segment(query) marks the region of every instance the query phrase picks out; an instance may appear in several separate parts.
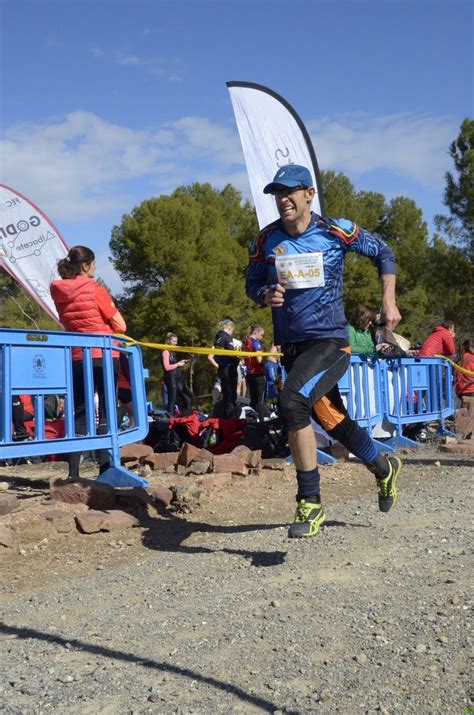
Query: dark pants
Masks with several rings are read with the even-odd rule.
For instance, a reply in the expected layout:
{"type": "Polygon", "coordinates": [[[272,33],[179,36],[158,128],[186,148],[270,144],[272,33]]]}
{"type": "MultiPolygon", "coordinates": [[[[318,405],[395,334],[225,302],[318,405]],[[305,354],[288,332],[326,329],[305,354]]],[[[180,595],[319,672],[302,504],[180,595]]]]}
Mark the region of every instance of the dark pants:
{"type": "Polygon", "coordinates": [[[186,382],[183,376],[174,376],[172,372],[170,372],[165,375],[165,383],[167,390],[167,402],[166,409],[170,415],[174,415],[174,408],[176,404],[185,411],[191,410],[193,395],[186,383],[186,382]]]}
{"type": "MultiPolygon", "coordinates": [[[[83,361],[73,361],[74,414],[75,418],[75,431],[76,435],[86,435],[86,406],[84,388],[84,382],[83,361]]],[[[104,379],[102,363],[102,358],[94,358],[92,362],[93,364],[93,373],[94,391],[98,396],[98,401],[99,423],[97,429],[97,435],[105,434],[109,431],[107,425],[104,386],[104,379]]],[[[81,457],[81,452],[73,452],[68,455],[69,469],[69,477],[76,479],[79,477],[79,468],[81,457]]],[[[110,462],[109,450],[99,450],[98,455],[99,459],[100,471],[104,471],[108,466],[110,462]]],[[[115,386],[117,385],[118,371],[118,359],[114,359],[113,364],[115,386]]]]}
{"type": "Polygon", "coordinates": [[[19,396],[12,396],[12,420],[14,428],[14,437],[17,439],[27,435],[27,431],[25,425],[25,420],[33,418],[29,413],[25,413],[23,405],[19,396]]]}
{"type": "Polygon", "coordinates": [[[218,374],[221,384],[223,408],[223,417],[230,417],[237,399],[237,385],[238,381],[237,372],[238,364],[237,362],[224,366],[218,368],[218,374]]]}
{"type": "Polygon", "coordinates": [[[249,389],[250,405],[252,409],[258,412],[259,406],[265,403],[266,393],[266,380],[265,375],[247,375],[247,384],[249,389]]]}

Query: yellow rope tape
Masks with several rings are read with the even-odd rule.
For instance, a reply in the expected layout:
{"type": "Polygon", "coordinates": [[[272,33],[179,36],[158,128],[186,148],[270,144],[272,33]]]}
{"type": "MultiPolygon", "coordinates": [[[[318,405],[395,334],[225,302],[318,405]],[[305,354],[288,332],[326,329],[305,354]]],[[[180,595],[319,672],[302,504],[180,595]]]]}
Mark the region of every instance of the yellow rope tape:
{"type": "MultiPolygon", "coordinates": [[[[136,344],[152,349],[165,350],[171,350],[174,352],[178,352],[201,355],[227,355],[235,357],[266,357],[270,356],[275,357],[282,355],[282,353],[258,352],[254,352],[238,350],[229,350],[218,348],[192,347],[146,342],[142,341],[138,341],[126,335],[117,335],[117,337],[131,345],[136,344]]],[[[460,366],[448,358],[442,355],[435,354],[434,357],[441,358],[452,364],[455,369],[468,375],[474,375],[474,372],[460,366]]]]}
{"type": "Polygon", "coordinates": [[[220,348],[190,347],[146,342],[138,341],[130,337],[123,335],[117,335],[116,337],[130,345],[135,344],[154,349],[163,350],[169,350],[173,352],[191,353],[199,355],[227,355],[235,357],[267,357],[269,356],[276,357],[282,353],[259,352],[254,352],[238,350],[228,350],[220,348]]]}
{"type": "Polygon", "coordinates": [[[441,358],[446,361],[450,363],[457,370],[465,374],[473,376],[474,375],[474,371],[472,371],[462,367],[450,359],[445,356],[437,354],[435,354],[434,357],[441,358]]]}

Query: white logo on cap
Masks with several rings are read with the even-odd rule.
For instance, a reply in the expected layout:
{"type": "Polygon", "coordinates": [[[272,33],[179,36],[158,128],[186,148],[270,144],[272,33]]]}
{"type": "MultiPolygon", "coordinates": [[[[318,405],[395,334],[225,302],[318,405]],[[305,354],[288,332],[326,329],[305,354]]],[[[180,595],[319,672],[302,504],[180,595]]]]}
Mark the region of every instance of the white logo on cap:
{"type": "Polygon", "coordinates": [[[281,170],[278,176],[279,178],[283,176],[286,173],[285,170],[281,170]]]}

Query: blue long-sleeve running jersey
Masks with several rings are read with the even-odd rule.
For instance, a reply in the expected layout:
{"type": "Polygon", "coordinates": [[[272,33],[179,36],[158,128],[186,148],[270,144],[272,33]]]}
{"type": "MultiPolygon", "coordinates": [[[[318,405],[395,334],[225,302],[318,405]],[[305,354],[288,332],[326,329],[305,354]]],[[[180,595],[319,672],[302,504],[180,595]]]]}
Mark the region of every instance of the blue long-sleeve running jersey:
{"type": "Polygon", "coordinates": [[[282,221],[278,220],[262,230],[252,248],[247,273],[246,287],[248,297],[263,306],[263,289],[278,282],[277,263],[282,276],[286,279],[297,277],[293,284],[298,286],[298,277],[305,284],[314,283],[308,287],[286,287],[284,306],[272,309],[275,344],[281,345],[325,337],[348,338],[347,325],[343,304],[343,284],[344,260],[346,252],[354,252],[368,257],[377,267],[379,275],[396,274],[396,261],[393,252],[380,238],[344,218],[336,219],[324,218],[312,213],[309,227],[300,235],[295,238],[285,231],[282,221]]]}

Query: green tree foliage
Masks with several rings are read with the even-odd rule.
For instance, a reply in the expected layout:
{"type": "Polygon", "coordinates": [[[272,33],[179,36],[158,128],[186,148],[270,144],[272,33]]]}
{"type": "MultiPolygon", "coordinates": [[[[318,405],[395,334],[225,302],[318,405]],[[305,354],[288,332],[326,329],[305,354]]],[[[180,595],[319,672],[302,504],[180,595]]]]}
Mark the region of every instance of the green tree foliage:
{"type": "MultiPolygon", "coordinates": [[[[119,302],[129,326],[128,331],[134,338],[163,344],[167,331],[177,333],[180,345],[211,346],[219,321],[230,316],[237,324],[236,337],[241,337],[251,322],[262,322],[269,331],[270,317],[246,298],[244,276],[248,256],[247,247],[258,231],[254,209],[248,202],[243,203],[239,192],[229,185],[222,191],[216,191],[207,183],[178,188],[172,195],[147,200],[123,217],[121,225],[113,227],[110,245],[115,267],[130,287],[119,302]]],[[[210,391],[212,369],[208,361],[201,359],[196,364],[193,388],[198,395],[210,391]]],[[[150,351],[145,358],[155,376],[161,373],[160,354],[150,351]]]]}
{"type": "Polygon", "coordinates": [[[450,146],[449,153],[453,160],[456,173],[446,172],[446,185],[444,193],[444,202],[451,214],[449,217],[437,216],[437,226],[439,230],[445,232],[448,238],[456,242],[471,260],[474,260],[474,120],[466,118],[462,123],[458,137],[450,146]]]}
{"type": "Polygon", "coordinates": [[[6,272],[0,269],[0,325],[8,328],[40,330],[58,330],[58,325],[6,272]]]}
{"type": "MultiPolygon", "coordinates": [[[[349,218],[368,230],[377,233],[392,249],[397,259],[397,300],[403,318],[398,330],[414,344],[424,339],[435,324],[450,316],[456,316],[456,321],[462,332],[468,323],[469,305],[469,293],[462,287],[470,284],[459,282],[460,274],[468,281],[468,264],[458,249],[450,247],[439,238],[430,246],[428,230],[421,211],[411,199],[397,196],[388,203],[381,193],[357,191],[346,176],[332,172],[323,172],[322,177],[328,216],[349,218]]],[[[380,307],[380,283],[376,269],[367,258],[348,253],[346,260],[345,277],[345,302],[346,314],[350,317],[356,305],[362,303],[372,308],[380,307]]]]}
{"type": "Polygon", "coordinates": [[[464,340],[473,336],[474,316],[474,293],[472,289],[474,282],[474,266],[471,260],[457,247],[444,241],[436,236],[429,252],[426,274],[429,281],[429,291],[430,301],[420,324],[428,327],[440,323],[443,319],[452,320],[455,324],[457,341],[461,344],[464,340]]]}

